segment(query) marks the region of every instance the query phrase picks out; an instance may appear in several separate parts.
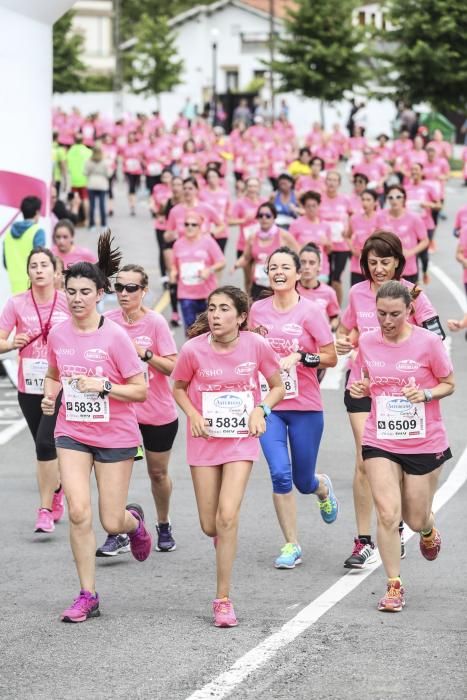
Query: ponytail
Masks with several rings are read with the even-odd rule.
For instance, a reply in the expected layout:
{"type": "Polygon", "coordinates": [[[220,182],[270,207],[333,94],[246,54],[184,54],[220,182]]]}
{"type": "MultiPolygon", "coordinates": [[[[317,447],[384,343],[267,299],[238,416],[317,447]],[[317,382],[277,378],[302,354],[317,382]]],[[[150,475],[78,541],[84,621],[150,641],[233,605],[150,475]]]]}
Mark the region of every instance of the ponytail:
{"type": "Polygon", "coordinates": [[[109,229],[99,236],[98,245],[98,260],[95,264],[87,262],[79,262],[73,265],[65,271],[65,288],[69,279],[74,278],[83,277],[91,280],[95,283],[97,290],[103,289],[105,293],[110,293],[112,290],[110,278],[118,272],[122,257],[121,251],[117,248],[112,248],[112,244],[114,240],[111,236],[111,231],[109,229]]]}

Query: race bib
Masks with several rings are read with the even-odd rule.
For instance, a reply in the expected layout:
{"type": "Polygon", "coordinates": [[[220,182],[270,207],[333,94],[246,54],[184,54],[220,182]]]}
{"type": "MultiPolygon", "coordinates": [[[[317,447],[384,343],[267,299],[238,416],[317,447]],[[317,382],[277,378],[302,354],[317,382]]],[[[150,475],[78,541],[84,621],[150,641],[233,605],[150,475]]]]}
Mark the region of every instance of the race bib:
{"type": "Polygon", "coordinates": [[[269,279],[268,274],[265,268],[265,263],[263,262],[261,263],[256,263],[254,270],[254,281],[258,286],[269,287],[269,279]]]}
{"type": "Polygon", "coordinates": [[[77,378],[62,378],[62,380],[65,408],[67,421],[80,422],[108,422],[110,417],[109,402],[108,396],[101,398],[98,392],[89,392],[85,393],[81,392],[77,389],[77,378]]]}
{"type": "Polygon", "coordinates": [[[47,359],[24,358],[22,361],[23,374],[25,387],[25,393],[42,395],[43,393],[44,378],[47,370],[48,364],[47,359]]]}
{"type": "Polygon", "coordinates": [[[249,432],[248,427],[248,421],[249,415],[254,407],[254,397],[251,391],[228,391],[224,392],[202,392],[202,414],[208,424],[208,432],[211,437],[224,438],[243,438],[248,437],[249,432]]]}
{"type": "Polygon", "coordinates": [[[137,170],[140,168],[140,164],[138,159],[132,158],[127,158],[125,162],[125,167],[128,172],[132,172],[137,170]]]}
{"type": "MultiPolygon", "coordinates": [[[[298,383],[297,368],[295,364],[290,370],[281,370],[280,375],[286,391],[284,400],[286,400],[298,397],[299,393],[298,383]]],[[[259,375],[261,395],[262,401],[269,391],[269,387],[265,377],[260,372],[259,375]]]]}
{"type": "Polygon", "coordinates": [[[258,229],[258,224],[254,223],[243,227],[243,231],[245,239],[248,240],[258,229]]]}
{"type": "Polygon", "coordinates": [[[184,285],[191,286],[200,284],[202,280],[199,276],[200,271],[204,269],[204,263],[196,261],[194,262],[186,262],[181,264],[181,268],[180,272],[182,281],[184,285]]]}
{"type": "Polygon", "coordinates": [[[147,171],[148,175],[152,176],[156,176],[160,175],[162,171],[162,167],[160,163],[152,162],[147,164],[147,171]]]}
{"type": "Polygon", "coordinates": [[[376,398],[377,439],[383,439],[400,440],[424,438],[426,434],[425,403],[419,403],[413,404],[404,397],[383,395],[376,398]]]}
{"type": "Polygon", "coordinates": [[[343,242],[343,237],[344,225],[342,222],[338,222],[334,221],[335,222],[330,222],[331,234],[331,238],[333,242],[343,242]]]}

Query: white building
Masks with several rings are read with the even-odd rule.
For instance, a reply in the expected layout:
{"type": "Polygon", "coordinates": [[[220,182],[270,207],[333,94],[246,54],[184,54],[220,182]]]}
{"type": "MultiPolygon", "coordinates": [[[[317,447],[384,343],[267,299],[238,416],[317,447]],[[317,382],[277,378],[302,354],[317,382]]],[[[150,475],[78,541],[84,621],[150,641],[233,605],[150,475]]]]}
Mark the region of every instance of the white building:
{"type": "Polygon", "coordinates": [[[80,0],[73,5],[74,16],[72,24],[72,31],[83,38],[83,52],[80,58],[90,71],[95,74],[106,74],[113,73],[115,69],[115,50],[113,38],[113,0],[80,0]]]}

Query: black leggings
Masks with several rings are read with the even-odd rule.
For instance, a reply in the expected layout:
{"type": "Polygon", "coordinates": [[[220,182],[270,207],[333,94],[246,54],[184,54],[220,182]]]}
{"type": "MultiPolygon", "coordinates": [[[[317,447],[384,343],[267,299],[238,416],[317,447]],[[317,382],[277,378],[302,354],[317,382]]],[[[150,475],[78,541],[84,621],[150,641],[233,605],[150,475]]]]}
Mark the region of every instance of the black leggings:
{"type": "Polygon", "coordinates": [[[54,432],[59,408],[61,403],[62,392],[57,396],[55,410],[53,416],[47,416],[42,413],[41,407],[42,395],[29,394],[18,392],[18,402],[33,438],[35,443],[37,460],[42,461],[49,461],[57,458],[54,436],[54,432]]]}
{"type": "Polygon", "coordinates": [[[166,269],[164,257],[164,235],[165,231],[157,228],[155,230],[159,251],[159,264],[161,276],[166,276],[166,269]]]}

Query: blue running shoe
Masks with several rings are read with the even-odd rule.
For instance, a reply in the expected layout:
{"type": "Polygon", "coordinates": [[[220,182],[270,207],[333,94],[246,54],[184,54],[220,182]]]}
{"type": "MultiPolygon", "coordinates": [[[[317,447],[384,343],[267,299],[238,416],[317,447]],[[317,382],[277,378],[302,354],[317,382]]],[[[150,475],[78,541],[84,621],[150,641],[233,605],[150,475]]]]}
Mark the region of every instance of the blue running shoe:
{"type": "Polygon", "coordinates": [[[276,559],[274,564],[275,568],[282,569],[291,569],[303,562],[301,557],[302,553],[300,546],[296,544],[292,543],[287,543],[282,547],[280,556],[276,559]]]}
{"type": "Polygon", "coordinates": [[[320,510],[321,516],[325,523],[332,524],[336,520],[338,513],[338,502],[335,496],[331,480],[328,475],[322,474],[329,491],[328,496],[324,499],[318,499],[318,503],[320,510]]]}
{"type": "Polygon", "coordinates": [[[172,534],[172,528],[170,523],[160,523],[156,525],[157,537],[157,542],[155,546],[155,550],[159,552],[170,552],[176,550],[176,544],[172,534]]]}
{"type": "Polygon", "coordinates": [[[125,534],[121,534],[117,535],[109,535],[103,545],[96,550],[96,557],[101,557],[114,556],[125,553],[130,552],[130,544],[129,537],[125,534]]]}

